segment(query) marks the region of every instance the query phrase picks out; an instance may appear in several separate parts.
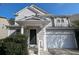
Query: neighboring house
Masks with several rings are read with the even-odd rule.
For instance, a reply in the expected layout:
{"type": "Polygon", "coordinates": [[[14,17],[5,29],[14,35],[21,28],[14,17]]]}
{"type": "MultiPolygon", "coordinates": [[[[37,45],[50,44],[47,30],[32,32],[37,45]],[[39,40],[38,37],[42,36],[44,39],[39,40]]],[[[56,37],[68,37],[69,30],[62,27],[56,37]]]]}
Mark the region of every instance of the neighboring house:
{"type": "MultiPolygon", "coordinates": [[[[10,27],[14,27],[15,29],[14,28],[12,33],[16,31],[16,32],[20,32],[20,33],[28,36],[28,46],[29,50],[32,48],[37,48],[38,52],[39,55],[41,51],[47,51],[48,49],[57,48],[77,48],[76,38],[75,36],[75,32],[73,32],[77,29],[73,27],[72,28],[71,17],[73,16],[58,16],[52,15],[43,10],[38,7],[34,5],[33,5],[26,7],[18,12],[16,14],[15,21],[15,25],[10,25],[10,27]]],[[[9,33],[8,35],[12,35],[11,34],[10,32],[13,30],[9,30],[9,33]]]]}
{"type": "Polygon", "coordinates": [[[7,18],[3,17],[0,17],[0,39],[2,39],[8,37],[8,29],[9,28],[5,27],[10,25],[7,18]]]}

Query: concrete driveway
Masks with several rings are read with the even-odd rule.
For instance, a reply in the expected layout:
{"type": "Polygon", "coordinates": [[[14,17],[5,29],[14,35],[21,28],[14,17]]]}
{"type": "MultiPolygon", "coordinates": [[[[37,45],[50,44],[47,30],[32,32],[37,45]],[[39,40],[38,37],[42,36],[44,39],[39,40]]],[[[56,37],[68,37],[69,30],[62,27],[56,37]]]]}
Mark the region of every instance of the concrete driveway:
{"type": "Polygon", "coordinates": [[[79,55],[79,50],[77,49],[48,49],[48,52],[52,55],[79,55]]]}

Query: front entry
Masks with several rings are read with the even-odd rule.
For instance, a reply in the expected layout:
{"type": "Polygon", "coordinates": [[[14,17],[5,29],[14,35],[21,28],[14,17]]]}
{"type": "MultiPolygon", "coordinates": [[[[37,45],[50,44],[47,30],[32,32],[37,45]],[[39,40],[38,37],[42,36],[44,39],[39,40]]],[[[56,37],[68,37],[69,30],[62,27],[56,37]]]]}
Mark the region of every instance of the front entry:
{"type": "Polygon", "coordinates": [[[30,29],[30,44],[32,45],[36,45],[37,43],[37,39],[36,36],[37,38],[36,33],[36,29],[30,29]]]}

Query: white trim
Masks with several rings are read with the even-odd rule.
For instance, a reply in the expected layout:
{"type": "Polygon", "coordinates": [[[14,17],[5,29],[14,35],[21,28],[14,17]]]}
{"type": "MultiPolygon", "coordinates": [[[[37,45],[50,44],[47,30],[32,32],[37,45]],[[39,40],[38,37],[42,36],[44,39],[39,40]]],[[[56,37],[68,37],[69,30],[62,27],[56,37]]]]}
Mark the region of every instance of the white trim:
{"type": "Polygon", "coordinates": [[[24,34],[24,28],[25,27],[21,26],[21,34],[24,34]]]}
{"type": "Polygon", "coordinates": [[[71,28],[72,27],[71,22],[71,21],[68,17],[68,24],[71,28]]]}
{"type": "Polygon", "coordinates": [[[8,36],[10,36],[10,29],[6,30],[8,31],[8,36]]]}
{"type": "Polygon", "coordinates": [[[32,5],[29,7],[33,8],[42,14],[49,14],[47,12],[37,6],[33,4],[34,5],[32,5]]]}
{"type": "Polygon", "coordinates": [[[46,38],[46,29],[44,27],[44,51],[48,50],[47,49],[47,44],[46,41],[47,43],[46,38]]]}
{"type": "Polygon", "coordinates": [[[47,48],[47,44],[46,33],[46,28],[49,26],[51,22],[43,28],[44,30],[44,51],[45,51],[49,50],[47,48]]]}
{"type": "Polygon", "coordinates": [[[38,37],[38,55],[40,55],[40,46],[41,44],[40,43],[41,41],[38,37]]]}
{"type": "Polygon", "coordinates": [[[28,36],[28,41],[27,39],[28,43],[28,49],[29,47],[29,42],[30,38],[29,34],[29,30],[27,28],[28,36]]]}

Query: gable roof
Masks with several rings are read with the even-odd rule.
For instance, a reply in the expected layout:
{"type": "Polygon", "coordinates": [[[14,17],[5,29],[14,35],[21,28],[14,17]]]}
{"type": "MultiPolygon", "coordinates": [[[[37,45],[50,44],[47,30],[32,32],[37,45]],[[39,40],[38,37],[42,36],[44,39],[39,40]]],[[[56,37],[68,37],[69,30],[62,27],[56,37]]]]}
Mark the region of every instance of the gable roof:
{"type": "Polygon", "coordinates": [[[49,14],[47,12],[40,8],[35,5],[30,5],[32,6],[28,6],[22,9],[15,14],[17,15],[21,12],[26,9],[28,9],[35,13],[37,13],[41,12],[45,14],[49,14]]]}

